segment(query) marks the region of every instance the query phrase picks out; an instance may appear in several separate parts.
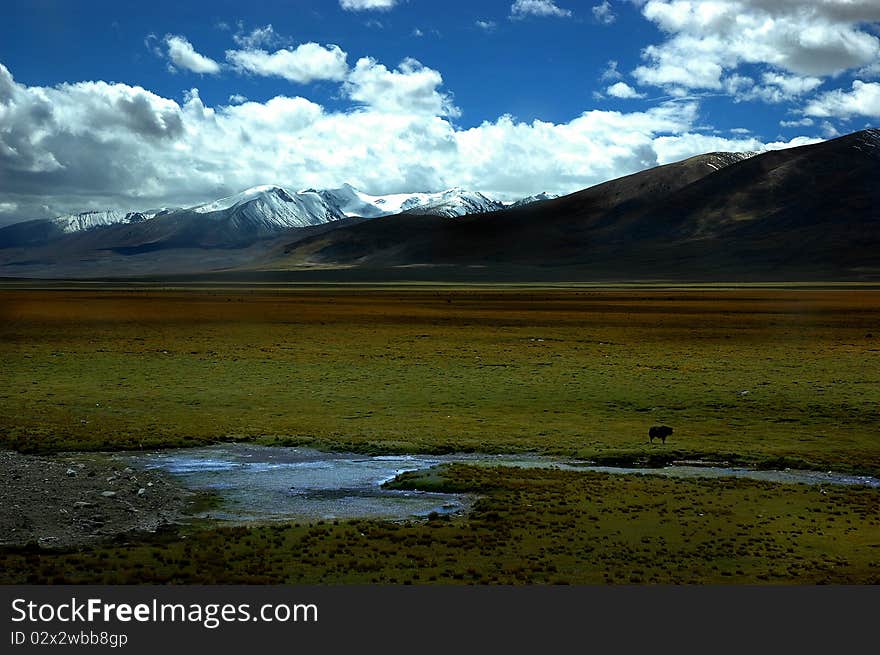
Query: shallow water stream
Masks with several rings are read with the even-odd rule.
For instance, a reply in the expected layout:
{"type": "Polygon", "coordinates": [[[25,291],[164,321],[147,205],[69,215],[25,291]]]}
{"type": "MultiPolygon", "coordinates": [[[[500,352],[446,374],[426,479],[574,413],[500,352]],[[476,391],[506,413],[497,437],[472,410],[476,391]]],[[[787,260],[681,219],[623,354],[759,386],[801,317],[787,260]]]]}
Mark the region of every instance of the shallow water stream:
{"type": "Polygon", "coordinates": [[[767,470],[683,465],[660,468],[637,468],[592,466],[587,463],[542,456],[472,454],[372,456],[317,451],[305,448],[259,446],[248,444],[224,444],[202,448],[165,451],[131,457],[135,464],[168,472],[190,488],[215,492],[221,499],[220,505],[204,513],[204,517],[238,522],[295,519],[373,518],[406,519],[436,513],[454,513],[466,510],[474,500],[471,495],[389,490],[380,485],[402,473],[452,462],[523,467],[544,467],[625,474],[647,474],[677,477],[739,477],[772,482],[829,485],[860,485],[880,488],[880,480],[871,477],[796,470],[767,470]]]}

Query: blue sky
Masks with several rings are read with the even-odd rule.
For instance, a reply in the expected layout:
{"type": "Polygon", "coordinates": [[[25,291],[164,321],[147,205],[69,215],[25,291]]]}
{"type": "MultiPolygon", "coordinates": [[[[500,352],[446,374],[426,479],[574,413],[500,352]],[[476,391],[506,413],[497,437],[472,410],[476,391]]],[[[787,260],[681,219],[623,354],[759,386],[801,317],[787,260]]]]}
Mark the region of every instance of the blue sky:
{"type": "Polygon", "coordinates": [[[877,124],[880,113],[880,4],[875,0],[517,0],[324,0],[172,2],[5,0],[0,35],[0,224],[96,207],[136,208],[194,203],[262,183],[332,188],[348,181],[368,192],[434,191],[451,186],[473,187],[506,200],[543,191],[566,193],[650,166],[711,150],[755,150],[803,144],[877,124]]]}

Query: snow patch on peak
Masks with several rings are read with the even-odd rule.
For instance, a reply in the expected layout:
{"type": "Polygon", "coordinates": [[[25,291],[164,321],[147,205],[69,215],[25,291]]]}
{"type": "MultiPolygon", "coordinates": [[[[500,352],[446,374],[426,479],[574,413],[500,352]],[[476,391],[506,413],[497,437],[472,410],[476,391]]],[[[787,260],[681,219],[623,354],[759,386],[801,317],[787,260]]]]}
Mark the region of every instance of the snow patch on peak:
{"type": "Polygon", "coordinates": [[[426,214],[449,217],[449,218],[472,214],[497,211],[505,207],[502,203],[491,199],[477,191],[467,191],[457,187],[435,194],[417,194],[401,208],[401,212],[416,214],[426,214]]]}
{"type": "Polygon", "coordinates": [[[505,206],[511,208],[516,208],[538,202],[555,199],[561,196],[560,195],[544,192],[529,196],[513,202],[505,203],[505,206]]]}
{"type": "Polygon", "coordinates": [[[128,212],[117,210],[95,210],[72,214],[66,214],[51,220],[65,233],[72,233],[115,224],[142,222],[155,216],[157,212],[128,212]]]}
{"type": "Polygon", "coordinates": [[[876,128],[869,128],[863,131],[863,142],[868,145],[872,147],[880,147],[880,129],[876,128]]]}
{"type": "Polygon", "coordinates": [[[404,213],[416,213],[431,214],[451,217],[500,209],[504,206],[478,192],[467,191],[458,187],[439,192],[398,193],[381,195],[373,195],[362,192],[349,184],[344,184],[342,187],[319,192],[328,203],[336,205],[345,215],[351,217],[356,216],[368,218],[404,213]]]}
{"type": "Polygon", "coordinates": [[[219,199],[209,203],[190,208],[190,211],[197,213],[209,213],[227,210],[257,199],[264,196],[274,195],[284,201],[288,202],[292,201],[291,195],[282,187],[277,185],[258,185],[250,188],[236,194],[219,199]]]}
{"type": "Polygon", "coordinates": [[[717,152],[709,153],[704,156],[706,165],[707,165],[715,170],[719,170],[731,165],[758,155],[761,153],[754,151],[746,151],[742,152],[717,152]]]}

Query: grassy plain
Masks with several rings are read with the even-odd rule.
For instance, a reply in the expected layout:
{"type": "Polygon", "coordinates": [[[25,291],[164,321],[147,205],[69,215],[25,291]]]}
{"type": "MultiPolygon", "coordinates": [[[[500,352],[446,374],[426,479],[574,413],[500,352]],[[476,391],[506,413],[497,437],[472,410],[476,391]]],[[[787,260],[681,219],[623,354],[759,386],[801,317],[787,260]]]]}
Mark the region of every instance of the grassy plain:
{"type": "Polygon", "coordinates": [[[173,446],[245,438],[367,451],[528,450],[584,457],[646,456],[665,453],[767,460],[786,458],[795,463],[880,473],[880,291],[872,289],[491,289],[346,289],[170,291],[0,291],[0,350],[4,383],[0,393],[0,443],[25,451],[173,446]],[[647,444],[647,428],[656,422],[673,426],[676,432],[665,447],[647,444]]]}
{"type": "MultiPolygon", "coordinates": [[[[372,452],[529,451],[620,462],[699,458],[772,466],[799,465],[880,475],[880,290],[870,288],[604,288],[358,287],[276,289],[0,290],[0,445],[26,451],[182,446],[236,439],[372,452]],[[660,422],[676,429],[667,445],[647,444],[647,428],[660,422]]],[[[453,466],[442,475],[403,480],[403,484],[474,491],[484,496],[470,516],[411,523],[368,521],[190,530],[186,541],[177,535],[64,553],[29,550],[0,552],[2,582],[648,582],[880,582],[880,494],[875,490],[764,484],[740,480],[684,480],[547,471],[496,470],[453,466]]]]}

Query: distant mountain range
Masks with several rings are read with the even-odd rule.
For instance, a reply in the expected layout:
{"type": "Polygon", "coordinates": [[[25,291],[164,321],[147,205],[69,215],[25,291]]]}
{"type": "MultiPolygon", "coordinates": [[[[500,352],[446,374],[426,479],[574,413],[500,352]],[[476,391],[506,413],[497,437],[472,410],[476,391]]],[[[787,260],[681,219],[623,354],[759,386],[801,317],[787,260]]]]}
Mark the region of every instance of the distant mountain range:
{"type": "Polygon", "coordinates": [[[118,229],[101,232],[102,240],[110,247],[152,246],[154,250],[163,245],[170,247],[239,247],[293,228],[316,226],[352,217],[371,218],[403,213],[432,215],[450,218],[470,214],[496,211],[552,197],[545,194],[534,196],[512,203],[505,203],[491,199],[481,193],[457,188],[437,193],[415,193],[372,196],[346,184],[339,188],[327,190],[308,189],[294,193],[275,185],[256,186],[234,195],[192,207],[141,211],[91,211],[17,223],[0,229],[0,248],[43,245],[52,240],[76,233],[113,227],[118,229]]]}
{"type": "Polygon", "coordinates": [[[292,271],[288,276],[319,275],[342,278],[499,279],[683,279],[706,280],[763,279],[880,279],[880,130],[870,129],[814,145],[760,153],[708,153],[613,180],[564,197],[535,196],[508,205],[460,188],[434,194],[367,195],[346,184],[338,189],[289,192],[278,186],[256,187],[230,197],[184,209],[90,213],[22,223],[0,229],[0,275],[34,277],[106,277],[204,273],[229,270],[231,275],[292,271]]]}

